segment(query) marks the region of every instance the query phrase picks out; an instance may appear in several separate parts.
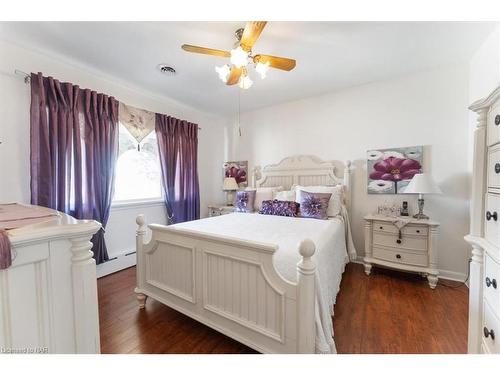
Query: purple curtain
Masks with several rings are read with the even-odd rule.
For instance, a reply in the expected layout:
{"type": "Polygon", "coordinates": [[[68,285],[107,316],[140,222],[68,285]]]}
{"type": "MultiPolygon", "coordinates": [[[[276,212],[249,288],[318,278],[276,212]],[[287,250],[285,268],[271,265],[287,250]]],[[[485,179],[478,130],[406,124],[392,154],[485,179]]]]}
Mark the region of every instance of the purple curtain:
{"type": "Polygon", "coordinates": [[[162,175],[162,181],[167,209],[168,218],[170,223],[176,223],[198,219],[200,215],[200,208],[199,185],[197,166],[198,125],[181,120],[165,115],[157,113],[155,123],[157,138],[158,142],[162,175]]]}
{"type": "MultiPolygon", "coordinates": [[[[105,227],[108,219],[112,198],[115,166],[118,150],[118,101],[105,95],[48,77],[31,73],[31,204],[49,207],[69,214],[79,219],[93,219],[98,221],[105,227]]],[[[94,257],[97,264],[109,260],[104,239],[104,230],[102,229],[92,237],[94,257]]]]}

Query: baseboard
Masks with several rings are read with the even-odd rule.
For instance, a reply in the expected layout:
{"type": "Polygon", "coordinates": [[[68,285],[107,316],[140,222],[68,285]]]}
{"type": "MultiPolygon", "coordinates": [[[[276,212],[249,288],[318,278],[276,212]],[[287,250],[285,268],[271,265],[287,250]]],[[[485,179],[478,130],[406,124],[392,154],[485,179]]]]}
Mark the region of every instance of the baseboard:
{"type": "MultiPolygon", "coordinates": [[[[120,255],[107,262],[97,265],[97,279],[105,276],[136,265],[136,256],[135,252],[128,252],[120,255]]],[[[464,282],[467,276],[463,273],[446,270],[439,269],[439,278],[453,281],[464,282]]],[[[359,264],[363,264],[363,256],[358,256],[356,260],[350,262],[359,264]]]]}
{"type": "Polygon", "coordinates": [[[126,252],[119,255],[104,263],[99,264],[96,268],[97,274],[97,279],[105,276],[119,271],[136,265],[136,255],[135,251],[129,251],[131,252],[126,252]]]}
{"type": "MultiPolygon", "coordinates": [[[[461,282],[464,283],[467,276],[466,274],[458,272],[440,269],[438,269],[439,273],[439,278],[442,279],[461,282]]],[[[359,264],[363,264],[363,256],[357,256],[357,259],[351,262],[359,264]]],[[[464,284],[468,287],[467,283],[464,284]]]]}
{"type": "Polygon", "coordinates": [[[439,278],[454,281],[458,281],[464,283],[466,279],[467,275],[462,273],[446,270],[441,270],[440,268],[439,273],[439,278]]]}

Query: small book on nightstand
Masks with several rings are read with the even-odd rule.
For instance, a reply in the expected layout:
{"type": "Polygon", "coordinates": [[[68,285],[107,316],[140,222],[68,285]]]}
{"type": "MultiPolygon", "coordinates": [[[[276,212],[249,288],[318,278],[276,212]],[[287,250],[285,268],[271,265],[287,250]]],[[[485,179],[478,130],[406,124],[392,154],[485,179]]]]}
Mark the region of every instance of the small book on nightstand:
{"type": "Polygon", "coordinates": [[[231,213],[235,211],[235,207],[233,206],[229,206],[226,204],[221,204],[217,205],[209,205],[208,208],[208,216],[211,217],[223,215],[231,213]]]}

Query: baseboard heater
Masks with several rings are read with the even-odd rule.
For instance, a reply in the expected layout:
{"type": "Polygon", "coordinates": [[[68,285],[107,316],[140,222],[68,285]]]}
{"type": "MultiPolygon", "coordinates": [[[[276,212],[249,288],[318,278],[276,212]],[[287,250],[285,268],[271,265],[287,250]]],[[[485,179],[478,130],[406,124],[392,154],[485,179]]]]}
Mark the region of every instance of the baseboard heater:
{"type": "Polygon", "coordinates": [[[96,269],[97,273],[97,279],[122,270],[136,265],[136,251],[131,251],[125,252],[110,259],[107,262],[99,264],[96,269]]]}

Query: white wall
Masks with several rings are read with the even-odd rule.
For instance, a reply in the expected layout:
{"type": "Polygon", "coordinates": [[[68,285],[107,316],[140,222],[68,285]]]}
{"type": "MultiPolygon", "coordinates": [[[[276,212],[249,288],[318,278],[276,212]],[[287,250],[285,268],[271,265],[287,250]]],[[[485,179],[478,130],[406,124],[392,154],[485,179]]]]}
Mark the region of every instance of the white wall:
{"type": "Polygon", "coordinates": [[[469,74],[470,78],[469,91],[470,102],[480,99],[487,96],[496,88],[500,85],[500,25],[489,36],[478,49],[473,56],[470,62],[470,67],[469,74]]]}
{"type": "MultiPolygon", "coordinates": [[[[221,189],[221,169],[224,160],[227,156],[228,142],[228,130],[224,119],[194,109],[169,98],[156,95],[129,85],[124,82],[57,56],[50,56],[12,44],[0,41],[0,143],[0,202],[16,201],[29,203],[30,199],[29,152],[29,121],[30,87],[24,83],[22,77],[14,75],[14,70],[18,69],[27,72],[42,72],[63,81],[67,81],[114,96],[119,100],[131,105],[157,112],[164,113],[199,124],[202,128],[199,134],[199,173],[201,196],[201,212],[204,217],[207,213],[207,204],[224,201],[221,189]]],[[[165,223],[165,214],[163,204],[125,209],[112,209],[106,234],[107,243],[110,257],[135,249],[135,215],[140,212],[145,213],[148,222],[165,223]]]]}
{"type": "MultiPolygon", "coordinates": [[[[274,163],[292,154],[313,154],[325,160],[353,160],[355,168],[354,172],[353,203],[352,219],[355,245],[360,255],[364,253],[363,216],[376,211],[378,205],[387,200],[403,201],[403,196],[368,195],[366,189],[366,151],[372,149],[419,145],[425,145],[424,168],[431,173],[444,192],[443,196],[426,196],[426,211],[432,218],[441,222],[441,233],[439,241],[439,266],[445,276],[464,279],[469,251],[462,237],[468,232],[469,186],[471,173],[468,167],[468,66],[457,65],[420,73],[387,81],[369,84],[324,95],[278,105],[246,113],[241,115],[241,136],[234,147],[237,159],[249,161],[250,166],[274,163]]],[[[416,198],[404,196],[414,206],[416,198]]]]}

